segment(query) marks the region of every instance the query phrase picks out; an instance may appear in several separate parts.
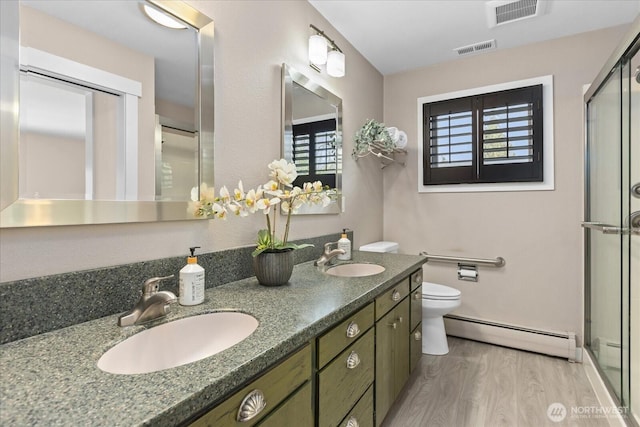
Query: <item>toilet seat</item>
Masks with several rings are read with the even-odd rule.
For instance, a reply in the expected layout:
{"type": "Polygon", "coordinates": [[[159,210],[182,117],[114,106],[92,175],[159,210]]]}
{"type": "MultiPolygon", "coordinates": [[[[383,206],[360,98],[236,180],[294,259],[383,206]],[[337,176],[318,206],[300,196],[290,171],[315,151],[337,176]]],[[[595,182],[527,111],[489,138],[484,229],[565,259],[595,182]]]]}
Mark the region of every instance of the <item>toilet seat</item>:
{"type": "Polygon", "coordinates": [[[460,299],[461,295],[461,291],[457,290],[457,289],[442,285],[428,282],[422,282],[422,299],[441,300],[455,300],[460,299]]]}

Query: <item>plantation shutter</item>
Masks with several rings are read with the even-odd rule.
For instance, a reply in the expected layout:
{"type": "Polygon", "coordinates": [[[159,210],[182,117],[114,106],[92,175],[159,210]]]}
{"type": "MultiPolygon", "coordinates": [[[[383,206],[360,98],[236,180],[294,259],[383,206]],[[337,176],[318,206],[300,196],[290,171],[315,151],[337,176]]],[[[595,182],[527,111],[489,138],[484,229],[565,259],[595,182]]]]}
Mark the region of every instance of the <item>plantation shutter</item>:
{"type": "Polygon", "coordinates": [[[542,156],[542,85],[423,104],[423,133],[424,137],[423,180],[424,185],[443,184],[508,182],[543,181],[542,156]]]}
{"type": "Polygon", "coordinates": [[[338,151],[336,145],[336,119],[325,120],[293,125],[293,160],[298,172],[298,177],[293,184],[299,186],[304,182],[320,181],[325,185],[335,188],[335,175],[337,171],[337,161],[338,151]]]}

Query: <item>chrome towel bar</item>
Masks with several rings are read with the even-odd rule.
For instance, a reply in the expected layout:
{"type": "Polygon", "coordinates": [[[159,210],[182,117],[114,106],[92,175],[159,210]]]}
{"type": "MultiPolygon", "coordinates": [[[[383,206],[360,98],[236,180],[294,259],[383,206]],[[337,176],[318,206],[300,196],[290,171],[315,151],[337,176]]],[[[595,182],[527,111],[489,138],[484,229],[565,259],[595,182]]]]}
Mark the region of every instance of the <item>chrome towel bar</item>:
{"type": "Polygon", "coordinates": [[[494,259],[485,259],[473,258],[459,257],[440,255],[431,255],[424,251],[419,254],[426,257],[427,257],[427,262],[430,261],[442,262],[459,263],[467,265],[481,265],[497,267],[503,267],[506,263],[505,259],[501,257],[498,257],[494,259]]]}

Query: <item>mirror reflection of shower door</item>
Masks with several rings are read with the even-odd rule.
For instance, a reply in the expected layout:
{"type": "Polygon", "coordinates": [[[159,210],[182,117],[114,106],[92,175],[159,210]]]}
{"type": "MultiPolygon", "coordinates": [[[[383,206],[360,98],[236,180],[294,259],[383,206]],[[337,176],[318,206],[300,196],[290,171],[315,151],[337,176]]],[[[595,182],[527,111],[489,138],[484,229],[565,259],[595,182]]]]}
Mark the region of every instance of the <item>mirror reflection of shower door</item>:
{"type": "Polygon", "coordinates": [[[588,301],[586,340],[602,371],[612,386],[616,394],[620,399],[622,390],[621,363],[622,329],[621,314],[622,253],[621,249],[622,235],[615,229],[620,227],[622,216],[622,196],[621,177],[622,173],[621,150],[621,69],[617,69],[601,87],[595,96],[587,104],[588,135],[587,204],[586,220],[595,225],[588,228],[587,237],[588,256],[586,273],[589,284],[587,297],[588,301]]]}

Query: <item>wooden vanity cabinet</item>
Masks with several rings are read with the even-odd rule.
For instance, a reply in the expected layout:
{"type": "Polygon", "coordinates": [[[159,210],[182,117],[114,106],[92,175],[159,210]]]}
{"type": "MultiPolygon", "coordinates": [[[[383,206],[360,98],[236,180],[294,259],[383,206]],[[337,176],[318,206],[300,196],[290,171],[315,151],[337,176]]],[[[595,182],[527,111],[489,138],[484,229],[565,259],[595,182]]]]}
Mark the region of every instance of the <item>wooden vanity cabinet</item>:
{"type": "Polygon", "coordinates": [[[318,367],[317,379],[318,401],[318,426],[323,427],[346,426],[352,418],[351,427],[372,425],[367,420],[373,420],[373,405],[372,394],[367,394],[368,389],[372,391],[372,385],[374,381],[375,361],[374,343],[375,337],[373,326],[374,322],[374,304],[370,303],[321,336],[317,339],[318,367]]]}
{"type": "Polygon", "coordinates": [[[408,379],[410,372],[419,362],[421,355],[422,298],[421,293],[422,269],[406,277],[391,288],[317,337],[311,342],[216,406],[191,425],[221,427],[236,426],[284,427],[294,425],[298,427],[371,427],[380,425],[408,379]],[[238,420],[239,409],[257,389],[266,401],[266,407],[254,417],[242,422],[238,420]]]}
{"type": "Polygon", "coordinates": [[[411,330],[409,339],[410,345],[410,371],[413,371],[420,361],[422,354],[422,297],[421,288],[423,277],[421,269],[411,274],[410,279],[410,285],[411,289],[410,302],[411,309],[410,310],[410,330],[411,330]]]}
{"type": "Polygon", "coordinates": [[[407,277],[383,294],[376,298],[376,366],[375,389],[375,420],[376,426],[380,426],[387,413],[408,379],[410,371],[410,343],[408,338],[410,331],[410,302],[408,297],[410,290],[410,278],[407,277]]]}
{"type": "Polygon", "coordinates": [[[314,416],[312,390],[310,382],[312,374],[312,346],[308,344],[222,402],[190,425],[196,427],[212,426],[217,427],[262,425],[267,426],[283,426],[281,420],[296,419],[296,426],[305,427],[314,427],[314,416]],[[261,406],[257,401],[265,401],[264,408],[257,411],[254,416],[249,415],[252,407],[261,406]],[[241,408],[246,409],[245,413],[241,414],[241,408]]]}

